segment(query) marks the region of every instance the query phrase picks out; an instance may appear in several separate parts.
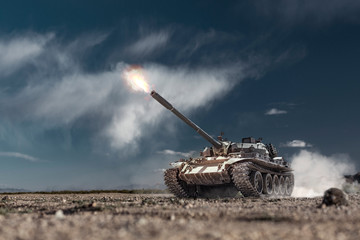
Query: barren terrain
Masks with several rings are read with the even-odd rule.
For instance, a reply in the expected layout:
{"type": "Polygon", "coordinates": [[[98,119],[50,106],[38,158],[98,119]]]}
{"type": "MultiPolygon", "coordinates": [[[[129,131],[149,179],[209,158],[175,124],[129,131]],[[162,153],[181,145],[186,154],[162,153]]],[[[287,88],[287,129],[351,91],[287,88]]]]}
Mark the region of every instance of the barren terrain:
{"type": "Polygon", "coordinates": [[[350,206],[318,208],[322,198],[249,199],[240,198],[232,199],[178,199],[170,195],[101,193],[97,194],[36,194],[0,195],[0,239],[137,239],[281,239],[358,239],[360,235],[360,198],[357,194],[349,196],[350,206]]]}

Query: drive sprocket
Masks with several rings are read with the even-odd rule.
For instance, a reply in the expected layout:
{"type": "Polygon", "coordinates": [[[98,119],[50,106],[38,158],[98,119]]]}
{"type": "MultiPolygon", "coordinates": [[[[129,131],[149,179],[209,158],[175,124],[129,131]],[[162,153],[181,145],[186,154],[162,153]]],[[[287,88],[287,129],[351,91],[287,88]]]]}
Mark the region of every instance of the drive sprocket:
{"type": "Polygon", "coordinates": [[[187,184],[178,177],[179,171],[179,169],[175,168],[171,168],[173,169],[167,169],[164,173],[164,181],[170,192],[174,194],[176,197],[183,198],[189,198],[189,192],[187,188],[187,184]]]}
{"type": "Polygon", "coordinates": [[[250,175],[251,171],[249,167],[249,164],[245,162],[246,163],[240,163],[234,164],[234,165],[231,169],[231,177],[233,182],[235,186],[241,193],[244,197],[260,197],[260,195],[252,185],[250,181],[250,175]]]}

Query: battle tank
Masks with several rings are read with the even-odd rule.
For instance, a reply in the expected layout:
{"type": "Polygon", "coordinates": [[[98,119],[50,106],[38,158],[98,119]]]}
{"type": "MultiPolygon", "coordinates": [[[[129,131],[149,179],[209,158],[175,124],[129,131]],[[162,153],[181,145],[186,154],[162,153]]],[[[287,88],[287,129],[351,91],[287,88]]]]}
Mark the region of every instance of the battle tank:
{"type": "Polygon", "coordinates": [[[173,113],[191,127],[211,144],[211,147],[205,147],[198,158],[181,159],[170,164],[173,168],[167,169],[164,173],[164,180],[166,185],[171,193],[180,198],[203,197],[234,197],[240,193],[244,197],[290,196],[293,190],[294,182],[294,176],[288,162],[282,157],[278,156],[276,148],[271,144],[266,144],[262,143],[262,139],[257,139],[250,137],[242,138],[242,142],[232,142],[222,138],[222,135],[215,139],[182,114],[176,109],[166,100],[156,92],[152,91],[150,95],[162,105],[173,113]]]}

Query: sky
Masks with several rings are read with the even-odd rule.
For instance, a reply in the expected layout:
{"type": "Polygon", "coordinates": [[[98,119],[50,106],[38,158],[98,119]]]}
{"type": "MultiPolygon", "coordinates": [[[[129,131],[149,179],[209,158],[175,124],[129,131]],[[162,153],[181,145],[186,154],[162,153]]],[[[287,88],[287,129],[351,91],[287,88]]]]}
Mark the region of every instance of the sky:
{"type": "Polygon", "coordinates": [[[162,174],[172,161],[196,155],[208,144],[190,128],[146,94],[133,91],[123,79],[123,70],[132,65],[141,65],[151,86],[183,113],[214,137],[223,132],[225,137],[236,142],[247,136],[262,137],[264,143],[274,143],[281,155],[298,167],[300,159],[311,159],[309,169],[320,159],[322,163],[346,162],[352,166],[346,170],[354,173],[360,170],[359,106],[360,100],[360,2],[356,0],[321,0],[195,1],[117,1],[113,0],[61,1],[25,1],[13,0],[1,2],[0,16],[0,188],[15,188],[35,191],[42,190],[115,189],[129,187],[158,187],[163,185],[162,174]]]}

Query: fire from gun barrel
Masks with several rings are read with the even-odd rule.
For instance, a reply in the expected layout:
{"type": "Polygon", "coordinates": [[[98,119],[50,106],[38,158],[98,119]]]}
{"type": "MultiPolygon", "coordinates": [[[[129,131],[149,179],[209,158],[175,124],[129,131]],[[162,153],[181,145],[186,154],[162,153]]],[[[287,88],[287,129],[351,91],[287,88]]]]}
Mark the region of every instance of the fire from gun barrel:
{"type": "Polygon", "coordinates": [[[133,90],[138,91],[143,91],[147,93],[150,93],[150,87],[146,80],[145,79],[143,68],[140,66],[133,65],[129,67],[123,72],[123,76],[127,83],[133,90]]]}

